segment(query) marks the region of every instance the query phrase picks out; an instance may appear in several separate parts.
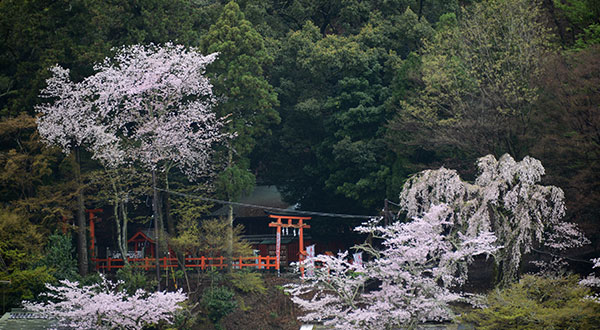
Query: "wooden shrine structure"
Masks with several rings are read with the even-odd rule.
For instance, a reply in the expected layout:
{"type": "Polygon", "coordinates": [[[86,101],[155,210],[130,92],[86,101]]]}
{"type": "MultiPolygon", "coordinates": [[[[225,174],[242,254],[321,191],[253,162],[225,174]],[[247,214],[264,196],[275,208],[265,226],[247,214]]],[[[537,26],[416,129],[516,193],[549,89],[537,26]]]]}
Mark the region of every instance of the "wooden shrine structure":
{"type": "MultiPolygon", "coordinates": [[[[230,264],[224,256],[216,257],[197,257],[187,256],[181,266],[203,270],[212,267],[222,269],[229,266],[240,268],[249,267],[259,269],[275,269],[279,275],[281,268],[281,256],[282,230],[298,230],[298,259],[302,276],[304,276],[304,268],[302,263],[306,256],[304,237],[304,229],[309,229],[310,225],[304,223],[312,217],[284,214],[268,214],[268,218],[272,220],[267,227],[276,228],[275,251],[275,256],[269,255],[265,256],[241,257],[234,258],[230,264]]],[[[128,261],[136,267],[148,270],[155,269],[156,265],[155,251],[154,247],[156,243],[152,233],[146,230],[140,230],[129,239],[128,243],[133,245],[133,251],[126,256],[128,261]]],[[[123,257],[114,258],[107,254],[106,258],[99,258],[96,250],[95,223],[101,220],[96,214],[101,213],[102,209],[85,210],[89,215],[90,243],[90,256],[97,270],[109,271],[123,267],[125,263],[123,257]]],[[[168,257],[159,258],[159,268],[176,268],[180,266],[174,257],[174,253],[170,253],[168,257]]]]}

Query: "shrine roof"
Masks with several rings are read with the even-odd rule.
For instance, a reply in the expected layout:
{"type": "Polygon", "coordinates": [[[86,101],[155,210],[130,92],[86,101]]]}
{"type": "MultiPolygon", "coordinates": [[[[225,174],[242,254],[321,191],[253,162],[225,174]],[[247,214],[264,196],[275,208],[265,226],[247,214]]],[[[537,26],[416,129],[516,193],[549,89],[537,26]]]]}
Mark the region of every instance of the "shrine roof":
{"type": "MultiPolygon", "coordinates": [[[[281,194],[276,186],[272,185],[264,186],[256,186],[252,192],[241,197],[237,202],[247,204],[258,205],[273,208],[287,209],[288,207],[292,212],[290,205],[283,201],[281,194]]],[[[267,215],[264,210],[259,208],[235,205],[233,207],[234,217],[262,217],[267,215]]],[[[223,206],[211,214],[213,216],[227,216],[228,212],[228,206],[223,206]]]]}

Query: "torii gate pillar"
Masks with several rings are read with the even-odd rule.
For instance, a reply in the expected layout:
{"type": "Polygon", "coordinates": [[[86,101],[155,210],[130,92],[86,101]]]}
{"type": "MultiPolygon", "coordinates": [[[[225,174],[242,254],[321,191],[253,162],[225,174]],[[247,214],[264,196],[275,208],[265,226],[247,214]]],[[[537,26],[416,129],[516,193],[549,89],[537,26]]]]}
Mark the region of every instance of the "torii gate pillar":
{"type": "Polygon", "coordinates": [[[89,219],[90,241],[90,246],[91,258],[95,258],[95,222],[100,220],[100,218],[96,217],[96,213],[102,213],[104,209],[88,209],[84,210],[89,214],[89,219]]]}

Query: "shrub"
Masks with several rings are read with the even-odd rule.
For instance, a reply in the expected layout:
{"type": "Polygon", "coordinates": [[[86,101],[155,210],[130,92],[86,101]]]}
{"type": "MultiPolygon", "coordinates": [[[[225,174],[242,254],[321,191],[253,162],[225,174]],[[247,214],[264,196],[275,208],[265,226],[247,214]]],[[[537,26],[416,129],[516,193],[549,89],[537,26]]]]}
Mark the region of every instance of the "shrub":
{"type": "Polygon", "coordinates": [[[267,291],[263,280],[261,274],[250,271],[250,270],[245,269],[240,271],[229,274],[229,278],[231,285],[240,291],[244,293],[254,293],[263,294],[267,291]]]}
{"type": "Polygon", "coordinates": [[[121,288],[125,290],[130,294],[134,294],[138,289],[149,290],[154,286],[148,279],[145,272],[141,268],[137,268],[133,265],[126,265],[117,271],[116,275],[117,279],[121,282],[121,288]]]}
{"type": "Polygon", "coordinates": [[[44,229],[30,222],[28,218],[4,207],[0,207],[0,280],[9,281],[9,283],[0,283],[0,307],[4,310],[19,306],[21,301],[25,299],[33,299],[45,290],[45,283],[55,281],[52,270],[40,263],[43,257],[43,247],[45,243],[44,229]]]}
{"type": "Polygon", "coordinates": [[[474,310],[463,315],[460,320],[474,325],[478,329],[600,329],[600,305],[586,298],[590,293],[589,289],[579,285],[577,276],[550,278],[530,275],[526,275],[518,282],[504,289],[494,291],[487,296],[487,308],[474,310]]]}
{"type": "Polygon", "coordinates": [[[22,300],[40,300],[40,294],[46,290],[46,283],[51,283],[56,281],[49,269],[44,266],[40,266],[35,268],[22,269],[16,269],[10,273],[0,272],[0,279],[10,281],[10,284],[0,284],[0,302],[2,310],[7,310],[11,307],[19,306],[22,300]]]}
{"type": "MultiPolygon", "coordinates": [[[[165,329],[168,330],[191,330],[197,321],[198,323],[197,314],[192,311],[197,304],[191,305],[189,300],[179,304],[180,308],[173,313],[173,317],[172,324],[165,329]]],[[[160,330],[165,328],[159,327],[160,330]]]]}
{"type": "Polygon", "coordinates": [[[74,251],[70,234],[60,234],[56,233],[48,237],[49,242],[42,260],[42,264],[52,271],[52,275],[58,280],[67,279],[72,281],[76,281],[80,279],[80,277],[77,271],[77,260],[73,257],[74,251]]]}
{"type": "Polygon", "coordinates": [[[210,320],[214,323],[216,328],[220,329],[219,323],[222,318],[233,311],[237,305],[233,299],[235,294],[227,287],[211,287],[205,291],[202,299],[202,303],[207,310],[210,320]]]}

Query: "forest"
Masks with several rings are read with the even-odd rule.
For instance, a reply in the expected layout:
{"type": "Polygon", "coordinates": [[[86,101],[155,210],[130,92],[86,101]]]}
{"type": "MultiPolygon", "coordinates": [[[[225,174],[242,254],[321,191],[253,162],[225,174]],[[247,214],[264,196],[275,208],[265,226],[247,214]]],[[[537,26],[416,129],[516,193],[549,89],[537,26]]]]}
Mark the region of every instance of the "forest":
{"type": "MultiPolygon", "coordinates": [[[[599,280],[591,275],[600,265],[600,0],[199,0],[1,0],[0,7],[0,301],[3,313],[24,306],[48,312],[71,327],[118,329],[197,329],[230,327],[232,323],[220,323],[232,310],[247,311],[242,294],[272,294],[298,305],[291,318],[343,329],[413,328],[422,323],[458,320],[483,329],[512,328],[597,328],[600,323],[599,280]],[[90,248],[89,210],[102,209],[103,224],[110,227],[107,244],[125,256],[133,228],[152,228],[156,234],[156,256],[172,248],[183,264],[187,254],[252,257],[252,247],[242,239],[243,227],[235,226],[231,206],[227,217],[210,220],[210,214],[222,206],[218,201],[237,202],[257,186],[276,186],[284,201],[299,211],[357,215],[353,218],[314,216],[309,232],[318,246],[346,231],[349,252],[307,258],[307,280],[269,288],[262,272],[224,271],[188,272],[183,266],[170,276],[141,271],[128,264],[108,279],[97,274],[90,248]],[[82,301],[101,290],[124,307],[78,325],[76,313],[66,317],[55,311],[68,308],[55,301],[78,294],[82,301]],[[469,284],[469,266],[488,261],[494,270],[484,286],[459,295],[454,289],[469,284]],[[498,307],[461,312],[466,300],[478,307],[471,293],[485,293],[486,305],[498,307]],[[174,305],[159,311],[140,310],[143,304],[174,305]],[[347,261],[358,251],[364,252],[365,263],[347,261]],[[128,323],[133,316],[121,315],[125,309],[137,310],[137,321],[128,323]],[[502,305],[508,298],[524,305],[502,305]],[[59,294],[40,299],[49,290],[59,294]]],[[[81,309],[79,316],[100,312],[81,309]]],[[[298,328],[298,322],[275,328],[298,328]]]]}

